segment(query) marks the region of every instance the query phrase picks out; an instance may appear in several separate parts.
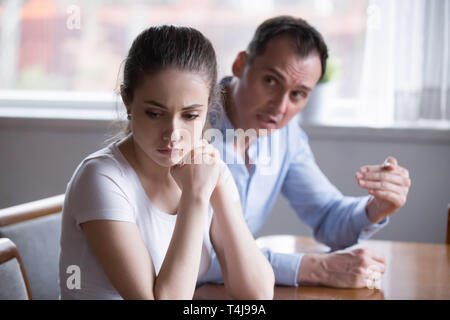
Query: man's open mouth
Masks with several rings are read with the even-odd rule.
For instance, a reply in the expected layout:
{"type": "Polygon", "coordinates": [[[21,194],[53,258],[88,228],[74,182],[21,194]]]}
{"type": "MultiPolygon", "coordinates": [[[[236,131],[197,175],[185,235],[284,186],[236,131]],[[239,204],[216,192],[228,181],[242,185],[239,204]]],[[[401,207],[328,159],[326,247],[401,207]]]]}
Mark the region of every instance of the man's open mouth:
{"type": "Polygon", "coordinates": [[[273,116],[268,114],[261,113],[256,115],[259,123],[265,128],[270,129],[276,128],[278,123],[278,122],[277,118],[273,116]]]}

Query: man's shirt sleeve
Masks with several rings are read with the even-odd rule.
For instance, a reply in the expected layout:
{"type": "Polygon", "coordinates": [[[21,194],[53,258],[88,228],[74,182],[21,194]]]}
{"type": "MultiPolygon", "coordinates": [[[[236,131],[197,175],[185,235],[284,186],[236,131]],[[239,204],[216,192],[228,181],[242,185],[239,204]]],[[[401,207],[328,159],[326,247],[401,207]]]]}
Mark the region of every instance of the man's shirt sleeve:
{"type": "Polygon", "coordinates": [[[299,218],[313,229],[314,238],[318,241],[327,245],[333,250],[345,248],[357,243],[361,240],[367,239],[387,224],[389,219],[385,219],[378,224],[374,224],[366,216],[366,204],[370,197],[345,197],[324,175],[316,163],[305,133],[297,124],[297,128],[291,126],[289,134],[289,146],[291,150],[289,167],[282,188],[282,192],[289,202],[299,218]]]}
{"type": "MultiPolygon", "coordinates": [[[[272,266],[275,277],[275,283],[278,285],[293,286],[297,286],[297,277],[299,268],[303,254],[301,253],[293,254],[277,253],[263,247],[262,251],[272,266]]],[[[223,279],[220,264],[214,251],[213,252],[212,261],[209,270],[205,276],[197,282],[197,287],[202,285],[207,282],[218,284],[223,284],[223,279]]]]}

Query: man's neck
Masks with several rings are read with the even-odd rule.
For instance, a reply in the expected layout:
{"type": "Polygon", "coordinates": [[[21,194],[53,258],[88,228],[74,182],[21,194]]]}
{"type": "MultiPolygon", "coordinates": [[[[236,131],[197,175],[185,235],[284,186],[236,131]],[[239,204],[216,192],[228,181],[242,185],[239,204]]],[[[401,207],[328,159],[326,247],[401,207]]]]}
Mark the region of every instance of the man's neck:
{"type": "Polygon", "coordinates": [[[233,77],[230,82],[229,85],[224,87],[225,97],[224,106],[224,110],[234,129],[236,129],[240,128],[240,125],[237,120],[236,110],[236,106],[234,102],[234,92],[236,83],[235,82],[236,79],[233,77]]]}
{"type": "MultiPolygon", "coordinates": [[[[224,86],[224,93],[225,97],[224,106],[224,110],[229,120],[232,125],[234,130],[239,129],[246,130],[245,126],[241,124],[236,108],[237,108],[235,101],[236,79],[233,77],[228,86],[224,86]]],[[[244,142],[242,146],[235,142],[233,146],[237,153],[241,155],[243,158],[247,168],[250,172],[250,166],[248,154],[248,150],[252,141],[249,139],[238,139],[241,143],[244,142]]]]}
{"type": "MultiPolygon", "coordinates": [[[[234,130],[241,129],[245,131],[247,129],[240,119],[239,115],[237,111],[236,98],[235,99],[236,93],[235,93],[237,82],[236,84],[237,79],[233,77],[231,80],[229,85],[224,88],[225,95],[224,108],[225,113],[233,127],[234,130]]],[[[253,141],[248,140],[250,139],[245,139],[244,149],[246,154],[250,145],[253,141]]]]}

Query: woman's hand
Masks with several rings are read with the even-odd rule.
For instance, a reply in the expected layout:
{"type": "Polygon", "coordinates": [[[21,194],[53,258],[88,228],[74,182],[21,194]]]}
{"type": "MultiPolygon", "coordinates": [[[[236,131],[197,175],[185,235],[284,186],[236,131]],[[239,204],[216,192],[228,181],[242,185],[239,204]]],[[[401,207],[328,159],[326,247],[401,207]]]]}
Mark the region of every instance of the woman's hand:
{"type": "Polygon", "coordinates": [[[199,146],[195,147],[182,158],[181,162],[170,169],[171,174],[174,179],[183,192],[188,191],[196,195],[203,195],[209,199],[220,178],[221,164],[219,152],[214,147],[204,140],[202,140],[199,146]]]}

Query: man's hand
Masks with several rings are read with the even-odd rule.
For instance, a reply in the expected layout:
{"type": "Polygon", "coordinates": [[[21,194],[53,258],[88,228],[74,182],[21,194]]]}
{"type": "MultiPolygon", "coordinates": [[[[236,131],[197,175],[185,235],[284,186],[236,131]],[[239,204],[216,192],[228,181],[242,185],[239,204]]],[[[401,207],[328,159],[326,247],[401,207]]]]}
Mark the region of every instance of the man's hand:
{"type": "Polygon", "coordinates": [[[325,254],[305,254],[302,259],[299,269],[297,278],[299,285],[316,285],[340,288],[362,288],[366,287],[373,288],[374,282],[379,284],[381,276],[386,270],[386,262],[383,256],[370,249],[364,248],[357,248],[359,249],[346,250],[325,254]]]}
{"type": "Polygon", "coordinates": [[[388,216],[392,214],[406,203],[407,196],[411,183],[408,170],[398,165],[397,159],[388,156],[383,165],[370,165],[361,167],[356,174],[356,178],[359,186],[367,190],[372,197],[368,202],[366,208],[366,213],[370,221],[374,223],[378,223],[388,216]]]}

